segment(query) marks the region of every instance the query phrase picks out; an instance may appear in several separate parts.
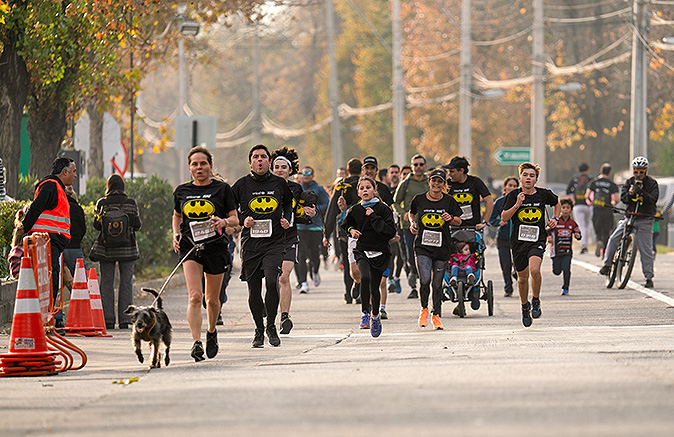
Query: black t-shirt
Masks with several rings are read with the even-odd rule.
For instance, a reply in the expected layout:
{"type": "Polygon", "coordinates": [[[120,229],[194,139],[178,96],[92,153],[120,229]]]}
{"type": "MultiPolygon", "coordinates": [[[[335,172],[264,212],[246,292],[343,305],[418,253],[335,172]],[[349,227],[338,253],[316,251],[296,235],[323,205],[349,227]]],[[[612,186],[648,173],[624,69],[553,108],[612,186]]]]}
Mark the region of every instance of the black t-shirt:
{"type": "Polygon", "coordinates": [[[286,240],[290,245],[299,241],[297,230],[297,218],[299,211],[298,207],[301,193],[303,192],[301,185],[293,181],[287,181],[288,186],[293,196],[293,202],[292,200],[293,210],[293,220],[290,227],[285,231],[286,235],[286,240]]]}
{"type": "Polygon", "coordinates": [[[232,188],[238,208],[240,222],[242,226],[246,217],[250,217],[259,222],[252,234],[260,236],[251,238],[251,229],[244,226],[242,233],[242,250],[255,252],[273,250],[283,250],[286,242],[285,232],[280,223],[282,217],[292,223],[292,205],[293,195],[288,185],[284,179],[268,172],[265,176],[254,176],[250,174],[239,179],[232,188]]]}
{"type": "Polygon", "coordinates": [[[174,210],[178,213],[182,214],[182,220],[180,224],[180,231],[183,238],[192,237],[190,223],[208,220],[213,216],[221,218],[227,218],[230,211],[236,210],[236,205],[231,187],[226,183],[213,178],[208,186],[198,186],[191,182],[187,182],[180,185],[174,190],[174,210]]]}
{"type": "Polygon", "coordinates": [[[594,193],[593,207],[598,208],[611,208],[612,206],[611,199],[612,195],[619,192],[619,188],[614,182],[607,178],[597,178],[592,181],[589,187],[590,191],[594,193]]]}
{"type": "Polygon", "coordinates": [[[449,222],[445,222],[441,217],[443,210],[453,216],[461,216],[462,210],[454,199],[450,195],[443,193],[442,199],[435,201],[429,200],[426,193],[415,195],[412,201],[410,208],[410,212],[415,215],[418,232],[414,241],[415,251],[417,255],[422,255],[427,256],[433,259],[445,260],[449,260],[452,250],[452,241],[449,222]]]}
{"type": "Polygon", "coordinates": [[[454,182],[449,182],[449,193],[454,199],[463,212],[461,216],[463,226],[474,226],[482,222],[480,207],[481,199],[491,195],[490,191],[481,179],[475,176],[468,175],[466,180],[462,183],[454,182]]]}
{"type": "Polygon", "coordinates": [[[590,184],[592,179],[588,174],[581,173],[573,177],[567,187],[566,193],[573,196],[575,200],[575,205],[586,205],[585,199],[585,195],[586,191],[590,184]]]}
{"type": "MultiPolygon", "coordinates": [[[[525,194],[525,200],[512,217],[512,222],[513,226],[510,238],[511,247],[514,251],[518,246],[539,243],[544,248],[547,235],[546,228],[546,218],[545,205],[555,206],[558,202],[558,196],[548,189],[536,187],[534,194],[525,194]]],[[[504,211],[512,208],[516,203],[518,194],[522,192],[522,188],[517,188],[509,193],[506,197],[503,208],[504,211]]]]}
{"type": "Polygon", "coordinates": [[[375,181],[377,186],[378,198],[389,206],[393,205],[393,197],[390,188],[384,183],[379,181],[375,181]]]}

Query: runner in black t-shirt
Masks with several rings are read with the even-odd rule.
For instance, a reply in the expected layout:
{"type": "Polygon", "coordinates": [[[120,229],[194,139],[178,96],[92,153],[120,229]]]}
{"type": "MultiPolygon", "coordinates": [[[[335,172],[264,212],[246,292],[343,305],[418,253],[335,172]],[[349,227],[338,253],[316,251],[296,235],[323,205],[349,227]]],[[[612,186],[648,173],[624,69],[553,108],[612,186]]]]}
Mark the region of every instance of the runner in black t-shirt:
{"type": "Polygon", "coordinates": [[[449,169],[449,177],[451,181],[449,184],[449,193],[456,201],[463,213],[461,217],[463,226],[475,226],[475,230],[480,230],[487,226],[487,220],[491,215],[494,203],[491,193],[482,180],[478,177],[468,174],[469,161],[464,157],[456,156],[448,164],[442,167],[449,169]],[[485,210],[484,217],[481,213],[480,204],[482,200],[485,202],[485,210]]]}
{"type": "Polygon", "coordinates": [[[273,173],[286,181],[293,195],[293,205],[294,209],[293,220],[290,227],[285,230],[286,242],[283,259],[282,272],[279,280],[280,286],[281,334],[289,334],[293,326],[289,314],[292,297],[292,291],[290,281],[290,274],[297,260],[299,238],[297,230],[297,221],[306,218],[304,216],[313,217],[316,213],[315,208],[310,206],[299,207],[300,197],[303,190],[301,185],[293,181],[288,180],[291,175],[299,172],[299,158],[294,148],[283,147],[283,148],[273,151],[271,156],[273,173]]]}
{"type": "Polygon", "coordinates": [[[206,242],[202,249],[194,250],[182,264],[189,296],[187,311],[187,320],[194,343],[190,354],[197,362],[204,360],[204,350],[200,340],[202,321],[201,305],[203,292],[202,279],[205,274],[205,295],[208,323],[206,353],[209,358],[214,358],[218,351],[216,323],[221,307],[219,296],[224,273],[227,265],[231,263],[227,237],[221,237],[224,228],[238,226],[238,219],[232,190],[228,184],[212,178],[212,153],[203,147],[194,147],[188,154],[189,170],[193,180],[178,186],[174,192],[174,211],[172,223],[173,235],[173,248],[183,259],[195,244],[206,242]]]}
{"type": "Polygon", "coordinates": [[[450,229],[450,225],[460,225],[462,211],[454,199],[449,195],[442,192],[446,181],[446,175],[443,169],[432,171],[429,175],[429,191],[415,196],[412,201],[409,213],[410,221],[410,230],[415,236],[414,245],[417,267],[421,284],[420,291],[421,310],[418,321],[419,327],[425,327],[428,320],[428,302],[432,281],[433,295],[433,312],[432,321],[434,329],[444,329],[440,319],[441,315],[442,295],[442,283],[448,260],[452,252],[452,241],[450,229]]]}
{"type": "Polygon", "coordinates": [[[599,176],[591,182],[589,188],[587,189],[585,199],[593,206],[592,217],[592,221],[597,237],[597,248],[595,252],[595,256],[603,256],[603,251],[606,247],[614,225],[614,217],[613,208],[619,200],[619,187],[610,179],[611,165],[605,162],[601,167],[599,176]]]}
{"type": "Polygon", "coordinates": [[[249,306],[256,325],[255,335],[252,346],[256,348],[264,347],[264,316],[265,308],[267,317],[266,332],[271,346],[279,346],[280,342],[275,325],[279,302],[278,282],[282,267],[284,251],[286,247],[286,235],[285,230],[291,227],[293,214],[292,207],[293,195],[284,179],[270,173],[270,154],[266,146],[259,144],[252,148],[249,154],[250,174],[239,179],[233,186],[234,195],[238,206],[240,219],[243,223],[241,256],[242,260],[241,279],[248,283],[249,295],[249,306]],[[262,278],[265,278],[266,290],[265,299],[262,298],[262,278]]]}
{"type": "Polygon", "coordinates": [[[508,194],[504,203],[501,221],[506,222],[512,218],[513,226],[510,239],[514,265],[518,275],[518,288],[522,307],[523,323],[525,327],[530,327],[533,318],[537,318],[541,316],[540,301],[540,294],[542,278],[540,268],[546,244],[547,229],[554,229],[557,225],[561,208],[558,198],[552,191],[544,188],[534,187],[540,172],[539,166],[525,161],[519,167],[521,188],[515,189],[508,194]],[[545,217],[545,205],[554,206],[554,217],[546,222],[545,217]],[[529,286],[528,280],[531,274],[532,303],[528,301],[529,286]]]}

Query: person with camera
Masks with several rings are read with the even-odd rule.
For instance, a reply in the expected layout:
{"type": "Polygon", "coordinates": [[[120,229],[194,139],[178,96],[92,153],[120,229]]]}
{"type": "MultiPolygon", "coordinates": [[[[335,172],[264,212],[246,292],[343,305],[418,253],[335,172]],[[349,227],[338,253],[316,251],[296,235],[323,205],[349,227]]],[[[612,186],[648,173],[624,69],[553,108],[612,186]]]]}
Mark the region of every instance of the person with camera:
{"type": "Polygon", "coordinates": [[[123,178],[115,173],[107,178],[105,195],[96,202],[96,214],[93,225],[95,229],[100,232],[92,247],[89,256],[91,260],[100,262],[100,292],[106,326],[106,329],[114,329],[116,317],[114,285],[115,265],[119,265],[120,276],[117,311],[119,329],[128,329],[131,323],[130,316],[124,313],[128,306],[133,304],[133,278],[135,261],[140,258],[135,234],[141,227],[141,221],[137,205],[134,199],[128,197],[124,190],[125,186],[123,178]]]}
{"type": "MultiPolygon", "coordinates": [[[[621,190],[621,201],[627,205],[626,213],[637,213],[634,222],[634,231],[637,237],[637,244],[642,266],[642,271],[646,280],[645,287],[653,288],[654,271],[653,266],[653,225],[657,209],[656,205],[659,195],[659,187],[657,181],[648,175],[649,160],[643,156],[637,156],[632,162],[633,176],[626,181],[621,190]]],[[[604,254],[603,265],[599,273],[603,275],[609,275],[611,262],[621,239],[627,219],[620,222],[610,237],[604,254]]]]}

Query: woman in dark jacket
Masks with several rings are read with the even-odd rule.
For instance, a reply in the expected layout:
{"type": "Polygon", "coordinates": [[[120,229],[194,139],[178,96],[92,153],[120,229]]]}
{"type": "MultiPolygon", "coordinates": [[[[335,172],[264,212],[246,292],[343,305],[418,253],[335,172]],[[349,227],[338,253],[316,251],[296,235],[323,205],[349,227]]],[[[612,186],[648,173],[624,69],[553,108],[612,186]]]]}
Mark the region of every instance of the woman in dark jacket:
{"type": "Polygon", "coordinates": [[[124,192],[124,181],[118,174],[113,174],[107,180],[105,196],[97,201],[94,228],[100,232],[93,245],[90,255],[91,261],[100,261],[100,291],[106,325],[106,329],[114,329],[115,321],[115,306],[114,285],[115,263],[119,263],[120,277],[117,312],[119,329],[127,329],[130,324],[130,317],[123,312],[128,306],[133,304],[133,278],[135,261],[140,257],[136,241],[135,232],[141,228],[141,222],[138,209],[135,200],[128,197],[124,192]]]}
{"type": "Polygon", "coordinates": [[[517,178],[509,177],[503,181],[503,195],[495,201],[493,210],[489,222],[490,226],[498,226],[497,240],[497,247],[499,256],[499,260],[504,280],[504,285],[505,297],[512,297],[513,289],[513,277],[516,278],[513,272],[512,258],[510,248],[510,236],[512,225],[511,221],[501,224],[501,215],[506,195],[519,186],[519,182],[517,178]]]}

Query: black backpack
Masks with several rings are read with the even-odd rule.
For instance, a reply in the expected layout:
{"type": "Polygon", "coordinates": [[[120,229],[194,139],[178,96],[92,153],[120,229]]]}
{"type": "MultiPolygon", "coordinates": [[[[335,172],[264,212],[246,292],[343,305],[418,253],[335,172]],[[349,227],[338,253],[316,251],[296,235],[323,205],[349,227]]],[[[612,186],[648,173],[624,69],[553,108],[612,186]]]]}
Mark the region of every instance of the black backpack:
{"type": "Polygon", "coordinates": [[[117,207],[108,207],[104,209],[104,213],[102,217],[102,226],[101,233],[104,247],[119,247],[127,245],[131,242],[131,233],[129,216],[117,207]]]}

